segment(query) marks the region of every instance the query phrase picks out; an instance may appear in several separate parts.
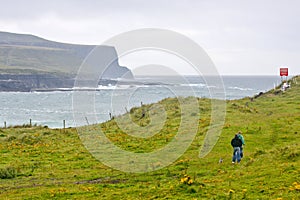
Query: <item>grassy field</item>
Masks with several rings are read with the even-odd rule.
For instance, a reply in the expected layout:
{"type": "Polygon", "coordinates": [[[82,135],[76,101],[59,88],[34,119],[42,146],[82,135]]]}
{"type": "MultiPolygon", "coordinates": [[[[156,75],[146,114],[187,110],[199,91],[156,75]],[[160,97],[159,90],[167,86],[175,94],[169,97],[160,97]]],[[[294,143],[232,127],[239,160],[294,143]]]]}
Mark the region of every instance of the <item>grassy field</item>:
{"type": "MultiPolygon", "coordinates": [[[[157,170],[145,173],[127,173],[105,166],[91,155],[85,148],[80,140],[76,129],[49,129],[45,127],[29,127],[23,126],[0,129],[0,199],[279,199],[300,199],[300,77],[296,77],[291,80],[291,88],[284,92],[270,91],[252,100],[249,98],[227,101],[226,118],[220,138],[211,152],[205,158],[198,158],[199,150],[210,122],[211,100],[207,99],[198,99],[200,114],[191,106],[187,114],[193,117],[200,115],[198,131],[192,143],[185,153],[173,163],[159,170],[161,163],[153,163],[152,168],[157,170]],[[232,149],[230,142],[234,135],[240,129],[243,133],[246,143],[244,151],[245,156],[240,164],[231,164],[232,149]],[[221,157],[223,162],[219,162],[221,157]]],[[[178,100],[169,98],[152,105],[144,105],[140,108],[133,108],[125,115],[102,124],[86,127],[90,130],[100,128],[114,144],[128,151],[140,153],[150,152],[163,147],[174,139],[180,125],[181,114],[178,100]],[[165,122],[157,134],[148,138],[138,138],[126,134],[125,128],[120,129],[117,122],[122,122],[127,114],[138,127],[147,127],[150,133],[157,130],[155,126],[148,127],[150,110],[155,106],[166,109],[165,122]]],[[[193,98],[187,98],[182,101],[189,101],[193,98]]]]}

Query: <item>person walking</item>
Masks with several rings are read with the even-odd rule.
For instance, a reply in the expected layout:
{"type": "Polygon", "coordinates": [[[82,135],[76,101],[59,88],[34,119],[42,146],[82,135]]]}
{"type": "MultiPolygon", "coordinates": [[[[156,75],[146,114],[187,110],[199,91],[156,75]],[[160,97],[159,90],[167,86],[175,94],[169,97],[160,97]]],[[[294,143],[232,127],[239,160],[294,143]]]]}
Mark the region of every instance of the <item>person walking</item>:
{"type": "Polygon", "coordinates": [[[231,140],[231,144],[233,148],[233,152],[232,163],[236,163],[234,162],[240,163],[241,159],[241,157],[240,150],[242,146],[242,142],[238,135],[239,134],[235,134],[235,137],[231,140]]]}

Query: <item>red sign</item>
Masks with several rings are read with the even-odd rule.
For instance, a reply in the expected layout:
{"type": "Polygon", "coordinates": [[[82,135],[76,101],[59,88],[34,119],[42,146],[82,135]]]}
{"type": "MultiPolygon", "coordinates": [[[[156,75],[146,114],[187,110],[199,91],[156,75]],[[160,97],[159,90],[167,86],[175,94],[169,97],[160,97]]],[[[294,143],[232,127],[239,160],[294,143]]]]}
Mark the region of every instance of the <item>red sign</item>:
{"type": "Polygon", "coordinates": [[[288,76],[288,68],[280,68],[280,76],[288,76]]]}

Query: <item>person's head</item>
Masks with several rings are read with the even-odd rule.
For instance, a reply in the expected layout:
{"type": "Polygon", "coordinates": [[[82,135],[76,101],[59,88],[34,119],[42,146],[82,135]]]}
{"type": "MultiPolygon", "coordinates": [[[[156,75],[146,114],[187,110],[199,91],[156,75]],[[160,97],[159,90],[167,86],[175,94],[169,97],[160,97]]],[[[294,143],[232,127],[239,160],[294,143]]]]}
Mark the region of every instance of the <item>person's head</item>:
{"type": "Polygon", "coordinates": [[[242,134],[241,130],[240,132],[239,130],[237,134],[242,134]]]}

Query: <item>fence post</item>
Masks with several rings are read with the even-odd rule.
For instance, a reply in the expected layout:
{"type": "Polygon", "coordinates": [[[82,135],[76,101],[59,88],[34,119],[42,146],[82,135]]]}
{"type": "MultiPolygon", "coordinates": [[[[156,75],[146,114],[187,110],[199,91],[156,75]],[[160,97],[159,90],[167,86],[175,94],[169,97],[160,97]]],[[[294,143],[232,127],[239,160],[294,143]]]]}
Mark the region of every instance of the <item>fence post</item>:
{"type": "Polygon", "coordinates": [[[63,129],[65,129],[65,120],[63,120],[63,129]]]}
{"type": "Polygon", "coordinates": [[[30,123],[29,124],[31,128],[32,126],[32,119],[30,119],[30,123]]]}
{"type": "Polygon", "coordinates": [[[4,121],[4,127],[6,130],[7,125],[6,127],[6,121],[4,121]]]}
{"type": "Polygon", "coordinates": [[[87,124],[88,125],[89,125],[89,121],[88,121],[87,117],[85,117],[87,124]]]}

